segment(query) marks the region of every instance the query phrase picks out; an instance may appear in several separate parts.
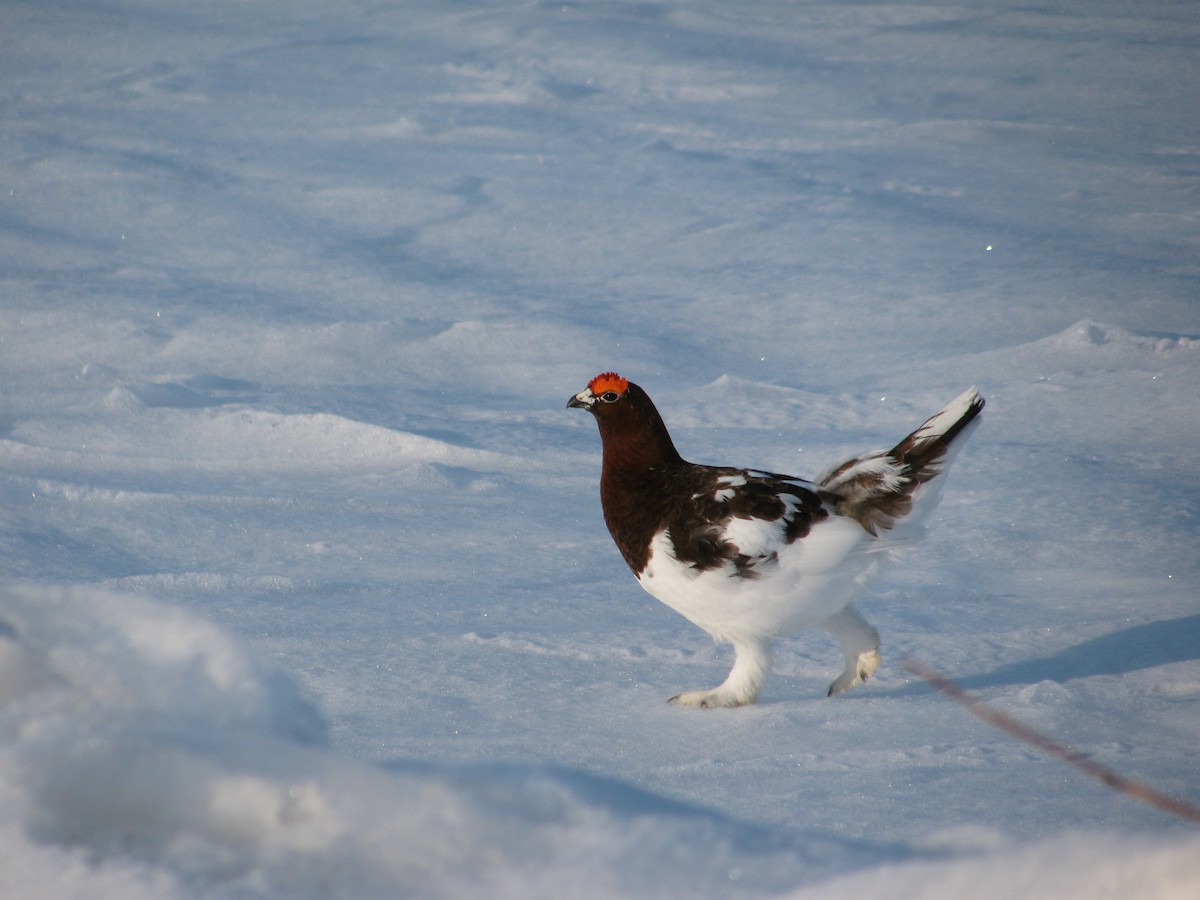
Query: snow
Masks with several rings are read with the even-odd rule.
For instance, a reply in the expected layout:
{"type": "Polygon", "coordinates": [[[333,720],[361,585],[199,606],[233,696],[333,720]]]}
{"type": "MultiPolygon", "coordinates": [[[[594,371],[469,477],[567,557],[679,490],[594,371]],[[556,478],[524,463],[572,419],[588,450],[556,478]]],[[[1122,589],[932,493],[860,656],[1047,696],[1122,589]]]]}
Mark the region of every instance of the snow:
{"type": "Polygon", "coordinates": [[[1193,825],[1135,802],[975,720],[905,672],[904,657],[927,661],[998,708],[1131,778],[1200,804],[1199,444],[1200,109],[1198,4],[803,2],[211,2],[5,3],[0,29],[0,894],[32,898],[289,897],[1186,897],[1200,892],[1200,839],[1193,825]],[[589,417],[562,407],[597,371],[616,370],[649,390],[687,458],[813,477],[848,456],[899,439],[973,383],[989,400],[983,424],[957,459],[924,543],[887,569],[860,605],[882,634],[883,665],[871,683],[830,701],[823,694],[841,659],[828,637],[807,633],[776,647],[775,672],[754,708],[701,711],[666,704],[668,696],[724,678],[730,652],[637,588],[603,529],[597,493],[599,441],[589,417]]]}

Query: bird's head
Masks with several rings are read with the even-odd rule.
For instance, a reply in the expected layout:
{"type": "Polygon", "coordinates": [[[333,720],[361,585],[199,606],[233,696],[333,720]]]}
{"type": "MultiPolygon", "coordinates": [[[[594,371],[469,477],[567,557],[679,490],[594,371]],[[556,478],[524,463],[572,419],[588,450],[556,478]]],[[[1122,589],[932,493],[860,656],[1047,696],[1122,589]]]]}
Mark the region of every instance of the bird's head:
{"type": "Polygon", "coordinates": [[[582,408],[599,416],[607,405],[618,403],[629,394],[630,384],[626,379],[613,372],[606,372],[593,377],[586,388],[573,396],[567,403],[567,408],[582,408]]]}
{"type": "Polygon", "coordinates": [[[605,372],[593,378],[585,389],[571,397],[566,407],[585,409],[592,413],[598,423],[605,450],[606,469],[611,461],[628,469],[645,469],[660,463],[680,460],[665,426],[652,401],[642,388],[613,372],[605,372]]]}

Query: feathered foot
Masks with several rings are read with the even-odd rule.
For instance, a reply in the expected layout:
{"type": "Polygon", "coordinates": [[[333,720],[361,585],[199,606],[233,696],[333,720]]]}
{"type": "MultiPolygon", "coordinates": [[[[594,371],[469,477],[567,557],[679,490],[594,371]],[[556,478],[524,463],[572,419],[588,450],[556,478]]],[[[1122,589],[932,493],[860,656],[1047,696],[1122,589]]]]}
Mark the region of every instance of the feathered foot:
{"type": "Polygon", "coordinates": [[[846,664],[844,671],[829,687],[827,696],[834,696],[868,680],[880,665],[879,636],[875,628],[869,624],[853,606],[849,605],[822,623],[822,627],[831,632],[841,646],[845,656],[846,664]]]}
{"type": "Polygon", "coordinates": [[[703,708],[735,707],[755,703],[770,670],[771,662],[770,644],[766,641],[735,642],[735,662],[726,681],[715,689],[684,692],[673,697],[667,702],[703,708]]]}

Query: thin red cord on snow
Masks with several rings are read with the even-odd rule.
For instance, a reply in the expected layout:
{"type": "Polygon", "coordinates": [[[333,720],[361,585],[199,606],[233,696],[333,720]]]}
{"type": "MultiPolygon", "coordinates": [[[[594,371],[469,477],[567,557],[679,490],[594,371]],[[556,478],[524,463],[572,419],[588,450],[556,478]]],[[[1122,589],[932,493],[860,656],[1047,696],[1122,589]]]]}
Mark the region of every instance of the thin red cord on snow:
{"type": "Polygon", "coordinates": [[[1126,778],[1052,738],[985,704],[975,695],[959,686],[946,676],[920,661],[908,659],[902,663],[905,669],[929,683],[940,692],[954,700],[983,721],[1072,765],[1108,786],[1154,807],[1192,821],[1200,822],[1200,807],[1164,794],[1140,782],[1126,778]]]}

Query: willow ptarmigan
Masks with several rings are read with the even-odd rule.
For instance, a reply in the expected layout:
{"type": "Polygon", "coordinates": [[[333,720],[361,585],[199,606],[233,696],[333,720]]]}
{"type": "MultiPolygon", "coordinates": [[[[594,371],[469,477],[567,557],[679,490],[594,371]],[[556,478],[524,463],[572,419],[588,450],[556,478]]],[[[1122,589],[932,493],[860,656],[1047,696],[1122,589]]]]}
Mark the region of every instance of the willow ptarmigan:
{"type": "Polygon", "coordinates": [[[598,375],[567,404],[593,413],[604,445],[600,490],[604,520],[620,552],[645,590],[722,642],[732,643],[736,658],[727,680],[715,689],[684,692],[670,700],[699,707],[731,707],[755,702],[771,667],[771,641],[813,626],[832,632],[845,654],[846,668],[828,689],[831,696],[865,681],[879,667],[879,636],[851,604],[891,550],[920,534],[920,522],[938,500],[940,474],[975,423],[985,400],[970,388],[890,450],[870,452],[843,462],[815,481],[756,470],[695,464],[682,459],[649,395],[637,385],[611,372],[598,375]]]}

